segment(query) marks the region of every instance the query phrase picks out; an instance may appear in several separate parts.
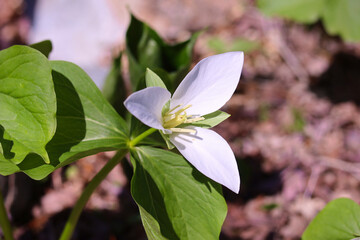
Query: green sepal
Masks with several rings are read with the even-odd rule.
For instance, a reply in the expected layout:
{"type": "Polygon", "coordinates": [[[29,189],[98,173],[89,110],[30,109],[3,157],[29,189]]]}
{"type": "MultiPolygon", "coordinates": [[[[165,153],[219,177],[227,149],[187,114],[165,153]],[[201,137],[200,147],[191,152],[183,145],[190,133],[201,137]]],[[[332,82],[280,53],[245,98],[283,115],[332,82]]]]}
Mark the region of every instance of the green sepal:
{"type": "Polygon", "coordinates": [[[192,123],[187,124],[183,124],[178,127],[193,126],[205,128],[211,128],[219,124],[231,116],[230,114],[218,110],[214,112],[203,116],[206,119],[192,123]]]}
{"type": "Polygon", "coordinates": [[[159,129],[160,134],[164,140],[166,144],[168,149],[171,150],[175,148],[175,147],[171,142],[169,138],[169,135],[165,134],[160,130],[159,129]]]}
{"type": "Polygon", "coordinates": [[[162,116],[164,116],[170,109],[170,100],[163,106],[162,111],[162,116]]]}
{"type": "Polygon", "coordinates": [[[148,68],[147,67],[145,75],[146,87],[161,87],[165,89],[167,89],[166,85],[164,83],[158,75],[150,69],[148,68]]]}

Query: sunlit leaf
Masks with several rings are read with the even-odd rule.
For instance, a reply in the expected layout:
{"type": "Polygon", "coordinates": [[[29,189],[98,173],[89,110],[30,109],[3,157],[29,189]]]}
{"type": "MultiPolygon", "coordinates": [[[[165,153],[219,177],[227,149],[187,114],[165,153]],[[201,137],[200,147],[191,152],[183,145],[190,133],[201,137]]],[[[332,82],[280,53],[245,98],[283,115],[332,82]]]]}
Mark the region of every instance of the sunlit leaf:
{"type": "MultiPolygon", "coordinates": [[[[26,46],[14,46],[0,52],[0,124],[3,128],[3,132],[0,137],[0,142],[2,146],[2,153],[0,158],[5,158],[15,164],[22,162],[27,155],[31,153],[38,155],[43,163],[49,162],[49,157],[47,152],[44,147],[54,135],[56,127],[56,98],[51,73],[51,67],[46,57],[38,51],[26,46]],[[9,146],[6,153],[4,145],[9,146]]],[[[1,168],[0,173],[4,173],[1,168]]]]}
{"type": "Polygon", "coordinates": [[[306,23],[312,23],[316,21],[321,15],[322,10],[326,7],[327,0],[315,0],[317,1],[309,0],[285,0],[287,1],[281,0],[257,0],[257,5],[261,11],[267,15],[272,16],[278,16],[287,18],[301,22],[306,23]]]}
{"type": "Polygon", "coordinates": [[[220,230],[226,215],[226,204],[222,195],[220,185],[210,180],[196,170],[181,156],[171,152],[159,149],[148,147],[136,147],[131,154],[134,167],[134,175],[131,184],[131,188],[132,194],[139,207],[144,226],[149,239],[179,239],[183,240],[190,239],[219,239],[220,230]]]}
{"type": "Polygon", "coordinates": [[[50,164],[45,164],[37,155],[33,154],[28,155],[21,164],[17,165],[11,166],[0,155],[0,169],[6,168],[6,174],[10,174],[13,171],[23,171],[31,177],[35,179],[42,179],[56,169],[72,162],[80,158],[100,152],[125,148],[128,134],[126,123],[122,119],[105,99],[100,91],[86,73],[76,65],[68,62],[58,61],[53,61],[51,64],[53,70],[52,74],[56,93],[57,111],[57,125],[55,135],[46,146],[46,150],[50,158],[50,164]]]}
{"type": "Polygon", "coordinates": [[[340,35],[345,41],[360,41],[360,27],[359,29],[360,21],[360,0],[319,0],[315,1],[309,0],[290,0],[286,1],[280,0],[257,0],[257,4],[261,11],[267,15],[272,16],[278,16],[304,23],[313,23],[320,19],[323,21],[326,31],[332,35],[340,35]]]}
{"type": "Polygon", "coordinates": [[[164,83],[158,75],[151,70],[152,69],[147,68],[146,71],[145,78],[146,82],[146,86],[149,87],[161,87],[167,89],[164,83]]]}
{"type": "Polygon", "coordinates": [[[360,41],[360,0],[326,0],[326,6],[323,11],[323,20],[326,30],[331,34],[338,34],[344,39],[348,41],[360,41]]]}
{"type": "Polygon", "coordinates": [[[334,200],[327,204],[323,210],[314,218],[305,231],[302,237],[302,240],[322,240],[355,239],[360,236],[360,206],[351,199],[344,198],[340,198],[334,200]]]}

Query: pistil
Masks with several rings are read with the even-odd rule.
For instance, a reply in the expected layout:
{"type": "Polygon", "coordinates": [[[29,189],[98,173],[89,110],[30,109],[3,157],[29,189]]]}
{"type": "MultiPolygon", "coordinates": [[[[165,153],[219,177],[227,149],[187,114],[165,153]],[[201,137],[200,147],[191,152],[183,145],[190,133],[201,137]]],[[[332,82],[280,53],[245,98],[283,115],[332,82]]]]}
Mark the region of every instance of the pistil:
{"type": "Polygon", "coordinates": [[[191,105],[188,105],[180,109],[174,113],[171,113],[176,109],[177,109],[183,105],[178,105],[163,115],[163,127],[172,131],[173,132],[185,132],[192,133],[196,132],[196,131],[192,129],[178,128],[176,127],[184,123],[192,123],[203,120],[205,119],[202,117],[194,117],[191,115],[187,115],[185,111],[191,107],[191,105]]]}

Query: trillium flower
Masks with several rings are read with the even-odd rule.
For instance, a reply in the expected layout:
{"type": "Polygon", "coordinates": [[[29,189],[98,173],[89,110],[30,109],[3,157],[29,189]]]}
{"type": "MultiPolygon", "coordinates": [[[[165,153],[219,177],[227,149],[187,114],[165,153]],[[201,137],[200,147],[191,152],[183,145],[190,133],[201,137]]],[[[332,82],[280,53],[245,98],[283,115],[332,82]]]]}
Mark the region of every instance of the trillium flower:
{"type": "Polygon", "coordinates": [[[240,183],[240,179],[237,165],[235,157],[228,143],[218,134],[211,130],[195,126],[191,126],[192,123],[203,120],[204,115],[217,111],[230,99],[236,88],[239,81],[243,64],[243,52],[230,52],[209,57],[202,60],[192,69],[180,84],[172,96],[168,90],[160,87],[149,87],[134,93],[128,97],[124,103],[127,109],[136,117],[145,124],[151,127],[162,131],[185,158],[197,169],[206,176],[215,181],[225,186],[236,193],[239,193],[240,183]]]}

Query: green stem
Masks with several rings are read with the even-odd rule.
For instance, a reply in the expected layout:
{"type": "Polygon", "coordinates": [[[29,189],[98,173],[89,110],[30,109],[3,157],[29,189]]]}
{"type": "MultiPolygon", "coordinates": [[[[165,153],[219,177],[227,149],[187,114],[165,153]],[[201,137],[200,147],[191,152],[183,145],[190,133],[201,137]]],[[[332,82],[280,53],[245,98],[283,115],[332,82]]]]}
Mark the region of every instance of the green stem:
{"type": "MultiPolygon", "coordinates": [[[[82,194],[73,208],[69,218],[65,225],[64,229],[61,236],[59,240],[70,240],[81,213],[85,206],[91,195],[98,186],[105,178],[114,167],[121,161],[128,151],[129,150],[125,149],[117,152],[115,156],[105,165],[89,183],[84,190],[82,194]]],[[[132,148],[146,137],[158,130],[157,129],[151,128],[135,138],[128,142],[128,148],[132,148]]]]}
{"type": "Polygon", "coordinates": [[[73,233],[81,213],[91,195],[98,186],[105,178],[110,172],[124,157],[129,150],[125,149],[123,150],[119,150],[111,160],[103,167],[89,183],[84,190],[82,194],[73,208],[69,218],[65,225],[64,229],[60,238],[60,240],[69,240],[73,233]]]}
{"type": "Polygon", "coordinates": [[[157,131],[157,129],[151,128],[149,129],[138,136],[130,141],[128,144],[129,148],[131,148],[138,144],[138,143],[146,137],[153,133],[157,131]]]}
{"type": "Polygon", "coordinates": [[[12,233],[12,230],[4,204],[4,200],[1,191],[0,192],[0,224],[2,228],[3,233],[5,238],[5,240],[14,240],[12,233]]]}

